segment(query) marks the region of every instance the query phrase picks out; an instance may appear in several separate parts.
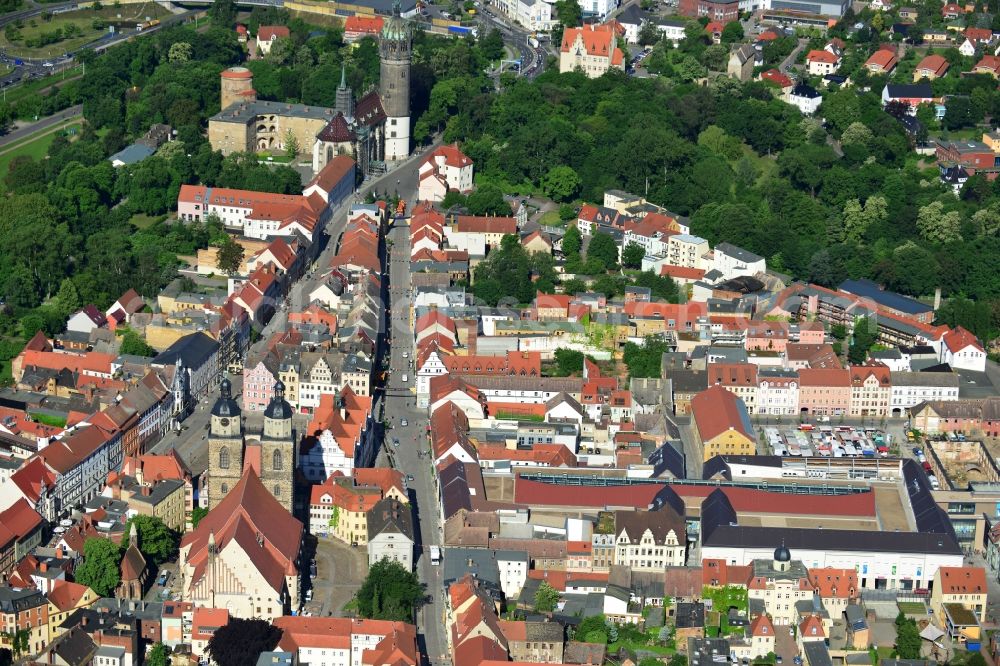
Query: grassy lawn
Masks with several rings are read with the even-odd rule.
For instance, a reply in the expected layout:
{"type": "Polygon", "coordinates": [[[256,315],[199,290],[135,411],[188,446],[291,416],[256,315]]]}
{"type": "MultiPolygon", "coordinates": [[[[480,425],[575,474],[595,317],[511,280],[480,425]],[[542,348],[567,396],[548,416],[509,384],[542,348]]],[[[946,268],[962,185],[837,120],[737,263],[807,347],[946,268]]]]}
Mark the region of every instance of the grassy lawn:
{"type": "Polygon", "coordinates": [[[560,219],[558,209],[545,212],[539,219],[538,222],[540,225],[551,226],[564,226],[565,222],[560,219]]]}
{"type": "Polygon", "coordinates": [[[97,39],[108,31],[108,26],[113,25],[120,29],[134,29],[136,24],[150,18],[158,18],[167,15],[167,11],[154,2],[137,5],[103,7],[99,10],[83,9],[53,15],[47,20],[40,16],[12,24],[0,34],[0,46],[10,55],[37,58],[50,58],[75,50],[97,39]]]}
{"type": "Polygon", "coordinates": [[[166,219],[166,215],[152,216],[143,214],[136,214],[130,219],[130,223],[135,227],[140,230],[148,228],[157,222],[166,219]]]}
{"type": "Polygon", "coordinates": [[[45,414],[36,412],[29,412],[29,416],[33,418],[36,421],[45,425],[62,428],[65,427],[67,422],[65,418],[45,414]]]}
{"type": "Polygon", "coordinates": [[[729,586],[722,588],[704,587],[702,597],[710,599],[713,601],[712,609],[721,613],[728,613],[729,608],[734,607],[743,612],[747,612],[748,608],[748,596],[746,588],[742,588],[735,586],[729,586]]]}
{"type": "Polygon", "coordinates": [[[26,155],[40,160],[44,158],[50,146],[59,132],[72,128],[79,129],[82,125],[80,120],[69,119],[66,124],[51,128],[29,136],[22,142],[6,149],[4,152],[0,152],[0,178],[7,174],[10,162],[16,157],[26,155]]]}
{"type": "Polygon", "coordinates": [[[919,602],[899,602],[898,606],[901,612],[908,615],[915,615],[924,616],[927,612],[926,605],[919,602]]]}

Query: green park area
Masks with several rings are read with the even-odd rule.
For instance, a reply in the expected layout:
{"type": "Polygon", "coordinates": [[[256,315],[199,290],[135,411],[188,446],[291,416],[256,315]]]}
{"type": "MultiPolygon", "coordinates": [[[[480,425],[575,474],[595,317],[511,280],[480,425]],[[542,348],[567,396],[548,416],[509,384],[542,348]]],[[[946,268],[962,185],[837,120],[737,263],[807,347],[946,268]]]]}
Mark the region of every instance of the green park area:
{"type": "Polygon", "coordinates": [[[166,16],[169,12],[154,2],[133,5],[105,6],[58,13],[47,12],[37,16],[12,22],[6,25],[0,36],[0,46],[9,56],[30,58],[54,58],[75,50],[97,39],[113,26],[116,30],[135,29],[136,24],[166,16]]]}
{"type": "Polygon", "coordinates": [[[27,156],[37,160],[43,160],[49,148],[59,133],[74,133],[80,129],[82,124],[79,118],[71,118],[55,126],[42,130],[27,137],[22,141],[0,148],[0,177],[8,173],[10,163],[18,156],[27,156]]]}

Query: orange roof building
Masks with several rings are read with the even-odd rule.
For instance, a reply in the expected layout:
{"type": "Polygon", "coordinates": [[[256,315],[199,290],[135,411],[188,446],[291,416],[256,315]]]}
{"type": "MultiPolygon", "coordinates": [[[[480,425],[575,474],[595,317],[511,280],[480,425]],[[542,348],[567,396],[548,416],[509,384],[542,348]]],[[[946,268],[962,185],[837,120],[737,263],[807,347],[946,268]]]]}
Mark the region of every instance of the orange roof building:
{"type": "Polygon", "coordinates": [[[866,61],[864,65],[872,74],[887,74],[893,71],[898,61],[895,53],[891,50],[884,48],[878,50],[870,57],[866,61]]]}
{"type": "Polygon", "coordinates": [[[733,393],[721,386],[713,386],[697,394],[691,401],[691,410],[699,439],[703,446],[704,461],[718,455],[754,455],[756,448],[756,437],[745,403],[733,393]]]}
{"type": "Polygon", "coordinates": [[[591,24],[576,28],[568,28],[564,31],[560,51],[560,73],[570,72],[578,69],[589,78],[596,78],[604,74],[611,68],[625,70],[624,54],[617,46],[616,32],[612,26],[591,24]]]}

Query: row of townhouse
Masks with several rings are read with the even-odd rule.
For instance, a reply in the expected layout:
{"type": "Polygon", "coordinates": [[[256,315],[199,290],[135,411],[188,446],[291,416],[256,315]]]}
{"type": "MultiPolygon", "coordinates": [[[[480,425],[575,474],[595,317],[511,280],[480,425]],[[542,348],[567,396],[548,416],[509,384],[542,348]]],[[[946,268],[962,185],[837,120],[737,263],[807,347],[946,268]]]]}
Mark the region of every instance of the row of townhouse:
{"type": "Polygon", "coordinates": [[[250,238],[262,239],[284,236],[291,237],[299,234],[311,242],[317,229],[322,229],[333,207],[353,192],[356,174],[354,161],[347,156],[336,156],[306,185],[301,195],[280,194],[196,185],[182,185],[178,195],[178,218],[182,221],[203,221],[211,217],[218,218],[228,229],[250,238]]]}
{"type": "Polygon", "coordinates": [[[286,398],[296,410],[309,413],[319,408],[323,397],[349,388],[355,395],[368,396],[372,390],[374,359],[379,356],[382,343],[383,289],[381,278],[381,238],[386,214],[384,204],[353,206],[337,253],[322,280],[309,295],[310,303],[303,311],[289,314],[289,329],[276,334],[268,343],[261,355],[246,359],[243,371],[244,378],[243,407],[248,411],[262,411],[271,399],[275,382],[279,380],[285,385],[286,398]]]}
{"type": "Polygon", "coordinates": [[[720,386],[740,397],[750,414],[773,415],[800,415],[899,417],[905,415],[907,410],[925,401],[954,401],[959,399],[959,376],[953,372],[927,372],[893,371],[881,364],[860,365],[847,368],[803,368],[796,370],[763,368],[751,363],[717,363],[708,365],[706,376],[708,386],[720,386]]]}
{"type": "Polygon", "coordinates": [[[47,520],[51,521],[95,497],[102,489],[109,473],[121,469],[123,457],[140,454],[163,435],[171,420],[173,395],[157,373],[149,372],[141,382],[122,396],[118,403],[80,420],[70,428],[40,444],[38,452],[12,474],[8,483],[0,485],[0,506],[8,507],[23,498],[47,520]]]}

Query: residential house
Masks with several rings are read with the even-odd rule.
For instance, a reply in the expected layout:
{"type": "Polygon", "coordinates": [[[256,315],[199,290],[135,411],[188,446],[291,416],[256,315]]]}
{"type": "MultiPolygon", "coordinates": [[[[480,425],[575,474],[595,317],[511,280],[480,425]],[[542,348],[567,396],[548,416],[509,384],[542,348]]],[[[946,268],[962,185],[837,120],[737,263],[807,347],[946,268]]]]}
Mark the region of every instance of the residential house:
{"type": "Polygon", "coordinates": [[[985,570],[981,567],[968,566],[954,567],[941,566],[935,573],[929,604],[931,610],[943,625],[945,622],[946,606],[956,604],[973,612],[980,623],[986,622],[987,598],[987,586],[985,570]]]}
{"type": "Polygon", "coordinates": [[[918,64],[914,72],[913,79],[914,83],[918,82],[922,79],[932,80],[944,76],[947,72],[949,65],[948,61],[942,56],[935,54],[931,54],[924,57],[918,64]]]}
{"type": "Polygon", "coordinates": [[[959,326],[944,335],[941,346],[941,362],[946,363],[954,368],[981,372],[985,372],[986,354],[984,347],[974,335],[963,327],[959,326]]]}
{"type": "Polygon", "coordinates": [[[842,59],[839,54],[826,49],[813,49],[807,54],[806,58],[807,70],[810,76],[823,76],[835,73],[839,67],[842,59]]]}
{"type": "Polygon", "coordinates": [[[411,507],[395,498],[388,497],[376,503],[367,515],[367,542],[369,567],[384,559],[397,562],[409,571],[413,570],[415,535],[411,507]]]}
{"type": "Polygon", "coordinates": [[[426,155],[418,167],[418,200],[423,201],[440,202],[449,191],[467,193],[473,188],[473,161],[460,151],[457,144],[440,146],[426,155]]]}
{"type": "Polygon", "coordinates": [[[277,39],[283,38],[290,39],[290,32],[288,27],[284,26],[260,26],[256,38],[256,44],[261,54],[268,55],[277,39]]]}
{"type": "Polygon", "coordinates": [[[851,393],[850,416],[865,416],[884,417],[889,416],[889,405],[891,397],[891,372],[885,365],[872,365],[854,366],[850,367],[851,383],[851,393]]]}
{"type": "Polygon", "coordinates": [[[757,64],[758,53],[753,44],[747,43],[734,47],[730,54],[727,66],[727,73],[728,75],[741,81],[747,81],[751,79],[754,66],[757,64]]]}
{"type": "Polygon", "coordinates": [[[686,532],[683,514],[683,503],[675,494],[673,505],[666,503],[658,509],[650,511],[615,511],[616,544],[615,549],[615,564],[628,566],[634,571],[662,572],[668,566],[684,566],[686,553],[686,532]]]}
{"type": "Polygon", "coordinates": [[[804,83],[800,83],[789,92],[787,99],[788,103],[798,108],[801,113],[805,115],[810,115],[814,114],[822,102],[822,96],[816,89],[804,83]]]}
{"type": "Polygon", "coordinates": [[[74,332],[89,334],[95,329],[107,327],[108,323],[107,317],[93,305],[91,304],[83,307],[82,309],[71,315],[66,324],[66,330],[74,332]]]}
{"type": "Polygon", "coordinates": [[[915,84],[887,84],[883,89],[881,98],[883,107],[891,103],[898,103],[905,104],[910,114],[915,114],[918,106],[932,102],[934,98],[931,86],[925,83],[915,84]]]}
{"type": "Polygon", "coordinates": [[[890,74],[895,68],[898,61],[895,52],[887,48],[882,48],[877,51],[865,61],[864,66],[867,70],[873,74],[890,74]]]}

